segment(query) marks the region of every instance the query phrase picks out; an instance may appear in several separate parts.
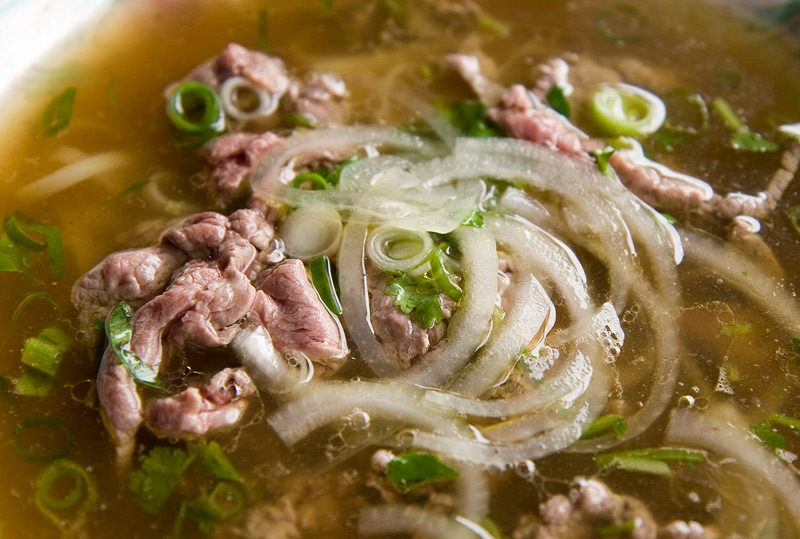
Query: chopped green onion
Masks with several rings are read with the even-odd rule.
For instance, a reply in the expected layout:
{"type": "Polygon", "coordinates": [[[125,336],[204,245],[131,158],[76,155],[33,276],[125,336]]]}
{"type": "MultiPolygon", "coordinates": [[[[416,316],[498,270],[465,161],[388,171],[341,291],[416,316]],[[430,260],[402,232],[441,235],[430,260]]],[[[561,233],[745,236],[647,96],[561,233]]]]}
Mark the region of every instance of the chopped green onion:
{"type": "Polygon", "coordinates": [[[694,136],[702,134],[708,128],[710,117],[706,102],[700,94],[682,89],[674,89],[664,94],[662,98],[665,102],[667,113],[663,127],[667,131],[674,135],[694,136]]]}
{"type": "Polygon", "coordinates": [[[729,337],[733,337],[738,336],[747,335],[752,333],[752,325],[749,323],[742,323],[738,324],[726,324],[721,326],[720,331],[721,336],[729,337]]]}
{"type": "Polygon", "coordinates": [[[569,118],[571,114],[571,108],[564,90],[564,88],[558,85],[554,85],[548,92],[546,95],[546,99],[552,108],[564,116],[569,118]]]}
{"type": "Polygon", "coordinates": [[[606,7],[601,11],[597,21],[598,28],[602,36],[610,41],[621,43],[632,43],[645,40],[650,34],[652,30],[652,23],[649,17],[634,5],[625,3],[617,3],[606,7]]]}
{"type": "Polygon", "coordinates": [[[637,529],[641,522],[638,518],[618,524],[610,525],[602,527],[599,531],[601,536],[606,537],[624,534],[630,534],[637,529]]]}
{"type": "Polygon", "coordinates": [[[749,430],[756,436],[772,451],[785,448],[785,437],[776,431],[769,420],[766,420],[761,423],[756,425],[750,425],[749,430]]]}
{"type": "Polygon", "coordinates": [[[691,464],[704,462],[706,458],[705,452],[694,450],[675,448],[647,448],[603,454],[596,457],[596,463],[599,469],[614,466],[626,471],[646,473],[661,475],[671,475],[671,471],[667,465],[666,461],[676,461],[691,464]]]}
{"type": "Polygon", "coordinates": [[[55,385],[55,379],[51,376],[31,368],[26,368],[22,376],[16,382],[14,388],[15,394],[25,396],[44,397],[48,395],[55,385]]]}
{"type": "Polygon", "coordinates": [[[786,415],[777,413],[774,413],[769,416],[770,421],[779,425],[791,428],[792,430],[796,430],[800,431],[800,420],[786,415]]]}
{"type": "Polygon", "coordinates": [[[734,132],[731,138],[730,143],[734,149],[743,151],[761,153],[777,151],[781,147],[773,141],[766,139],[761,135],[752,131],[746,126],[734,132]]]}
{"type": "Polygon", "coordinates": [[[64,518],[56,512],[72,509],[83,500],[77,511],[73,511],[70,526],[73,530],[80,527],[88,511],[96,504],[98,496],[96,485],[85,469],[70,460],[58,460],[49,465],[37,478],[34,497],[35,504],[40,511],[59,527],[64,526],[64,518]],[[62,490],[64,481],[71,482],[71,488],[64,494],[59,494],[62,490]]]}
{"type": "Polygon", "coordinates": [[[109,314],[105,322],[105,331],[108,342],[120,362],[126,369],[135,381],[149,387],[163,390],[163,385],[152,367],[140,359],[130,348],[130,343],[132,335],[130,320],[133,311],[129,304],[124,301],[118,304],[109,314]]]}
{"type": "Polygon", "coordinates": [[[290,185],[295,188],[307,188],[303,186],[308,185],[307,189],[314,190],[328,190],[330,187],[326,179],[317,173],[311,172],[305,172],[296,175],[290,185]]]}
{"type": "Polygon", "coordinates": [[[658,130],[664,122],[666,115],[666,107],[659,97],[643,89],[627,84],[618,83],[613,85],[605,85],[592,95],[590,111],[597,126],[607,134],[613,136],[622,136],[639,137],[651,134],[658,130]]]}
{"type": "Polygon", "coordinates": [[[745,125],[727,101],[721,98],[716,98],[712,100],[712,106],[723,121],[728,129],[735,132],[745,127],[745,125]]]}
{"type": "Polygon", "coordinates": [[[232,518],[241,511],[244,504],[244,496],[240,488],[234,483],[224,481],[216,484],[209,495],[198,508],[214,519],[220,521],[228,520],[232,518]]]}
{"type": "Polygon", "coordinates": [[[71,120],[74,102],[77,91],[75,87],[69,87],[50,101],[45,110],[42,119],[43,130],[46,136],[53,136],[68,126],[71,120]]]}
{"type": "Polygon", "coordinates": [[[63,350],[57,346],[43,339],[36,337],[32,337],[27,339],[24,345],[21,359],[22,363],[36,370],[53,378],[55,378],[63,356],[63,350]]]}
{"type": "Polygon", "coordinates": [[[604,147],[606,148],[592,150],[590,154],[595,160],[597,164],[598,169],[604,174],[610,172],[609,165],[609,161],[616,149],[610,146],[604,147]]]}
{"type": "Polygon", "coordinates": [[[191,81],[180,84],[173,92],[168,102],[167,109],[167,114],[173,126],[180,132],[207,140],[220,133],[225,129],[225,115],[218,97],[214,90],[202,83],[191,81]]]}
{"type": "Polygon", "coordinates": [[[456,302],[460,301],[463,296],[463,291],[454,281],[451,274],[446,269],[443,258],[444,254],[444,250],[448,245],[445,243],[441,243],[434,249],[429,258],[432,276],[437,288],[451,299],[456,302]]]}
{"type": "Polygon", "coordinates": [[[67,454],[73,445],[73,438],[66,424],[55,418],[43,415],[26,418],[19,422],[13,429],[11,438],[12,444],[19,455],[23,458],[30,461],[50,461],[61,457],[67,454]]]}
{"type": "Polygon", "coordinates": [[[317,124],[316,119],[312,116],[308,114],[297,112],[295,111],[284,116],[281,121],[281,124],[287,127],[312,129],[316,128],[317,124]]]}
{"type": "Polygon", "coordinates": [[[149,179],[147,180],[141,180],[133,183],[114,196],[113,199],[121,198],[131,193],[139,190],[145,187],[153,181],[149,179]]]}
{"type": "Polygon", "coordinates": [[[268,13],[266,9],[261,9],[258,13],[258,25],[257,29],[258,37],[258,49],[262,50],[266,50],[268,45],[269,29],[268,13]]]}
{"type": "Polygon", "coordinates": [[[8,234],[5,233],[0,236],[0,272],[10,272],[26,274],[27,270],[25,262],[25,257],[21,247],[9,238],[8,234]]]}
{"type": "Polygon", "coordinates": [[[391,460],[386,467],[386,477],[400,492],[404,493],[425,484],[453,480],[459,477],[458,472],[444,463],[436,455],[410,452],[406,452],[391,460]]]}
{"type": "Polygon", "coordinates": [[[354,155],[340,162],[335,168],[325,175],[325,179],[329,186],[337,186],[340,180],[341,174],[344,168],[353,163],[360,160],[360,156],[354,155]]]}
{"type": "Polygon", "coordinates": [[[28,306],[35,301],[42,300],[49,302],[55,307],[60,315],[62,311],[60,304],[50,295],[41,291],[35,291],[27,294],[16,306],[11,316],[11,321],[15,323],[28,306]]]}
{"type": "Polygon", "coordinates": [[[337,316],[342,315],[342,308],[334,286],[334,281],[331,264],[329,257],[325,255],[321,255],[312,259],[309,264],[312,282],[322,302],[331,313],[337,316]]]}
{"type": "Polygon", "coordinates": [[[615,414],[607,414],[599,417],[589,425],[583,433],[580,439],[590,439],[603,432],[612,429],[616,436],[620,438],[623,436],[627,428],[627,423],[625,419],[615,414]]]}
{"type": "Polygon", "coordinates": [[[673,225],[678,223],[678,220],[673,216],[667,213],[661,212],[660,213],[669,224],[673,225]]]}
{"type": "Polygon", "coordinates": [[[500,37],[508,37],[510,34],[510,29],[508,25],[500,20],[485,13],[479,13],[476,20],[478,27],[487,32],[500,37]]]}
{"type": "Polygon", "coordinates": [[[21,212],[15,210],[3,220],[3,226],[10,240],[27,249],[34,251],[39,251],[47,248],[50,260],[52,277],[57,279],[65,275],[65,266],[61,235],[58,227],[46,225],[29,217],[21,212]],[[38,241],[30,234],[37,234],[43,236],[43,241],[38,241]]]}

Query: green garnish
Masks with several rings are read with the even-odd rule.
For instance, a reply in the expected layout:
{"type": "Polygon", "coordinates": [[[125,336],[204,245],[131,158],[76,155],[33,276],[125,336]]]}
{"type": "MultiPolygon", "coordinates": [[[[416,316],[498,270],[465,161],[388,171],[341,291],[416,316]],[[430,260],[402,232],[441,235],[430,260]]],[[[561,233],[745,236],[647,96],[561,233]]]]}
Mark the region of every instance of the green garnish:
{"type": "Polygon", "coordinates": [[[181,137],[175,141],[184,148],[191,148],[200,146],[215,136],[223,132],[225,128],[225,116],[224,111],[217,95],[209,86],[199,82],[189,81],[180,84],[173,92],[167,104],[166,111],[176,133],[181,137]]]}
{"type": "Polygon", "coordinates": [[[68,126],[71,120],[74,102],[77,91],[75,87],[69,87],[52,99],[45,109],[42,119],[43,132],[47,136],[53,136],[68,126]]]}
{"type": "Polygon", "coordinates": [[[53,388],[56,376],[65,352],[72,346],[73,340],[71,336],[59,328],[52,326],[44,329],[35,337],[28,338],[23,348],[21,361],[26,367],[24,373],[17,381],[14,389],[15,393],[25,396],[46,396],[53,388]]]}
{"type": "Polygon", "coordinates": [[[485,107],[482,103],[478,102],[455,101],[446,108],[439,107],[446,119],[464,135],[472,137],[491,137],[502,136],[502,132],[485,117],[485,107]]]}
{"type": "Polygon", "coordinates": [[[234,483],[226,482],[218,482],[210,492],[194,500],[184,500],[173,525],[173,537],[181,537],[183,524],[187,516],[196,521],[201,532],[207,534],[214,533],[218,524],[231,519],[239,513],[244,506],[245,497],[240,486],[234,483]]]}
{"type": "Polygon", "coordinates": [[[605,174],[610,172],[609,165],[609,161],[616,149],[610,146],[604,147],[606,148],[592,150],[590,154],[595,160],[599,170],[605,174]]]}
{"type": "Polygon", "coordinates": [[[10,239],[8,234],[3,233],[0,237],[0,272],[11,272],[25,274],[27,273],[24,252],[21,247],[10,239]]]}
{"type": "Polygon", "coordinates": [[[329,186],[338,186],[342,172],[344,168],[353,163],[361,159],[358,155],[354,155],[342,161],[333,169],[324,176],[329,186]]]}
{"type": "Polygon", "coordinates": [[[669,476],[672,472],[666,463],[670,461],[680,462],[689,465],[705,461],[707,455],[703,451],[675,448],[648,448],[602,454],[596,457],[597,468],[615,467],[626,471],[669,476]]]}
{"type": "MultiPolygon", "coordinates": [[[[796,205],[791,208],[787,211],[787,215],[790,224],[795,233],[800,237],[800,205],[796,205]]],[[[0,250],[3,245],[0,243],[0,250]]],[[[2,253],[1,249],[0,251],[0,255],[2,253]]]]}
{"type": "Polygon", "coordinates": [[[105,322],[105,331],[108,344],[113,350],[117,358],[126,369],[135,381],[144,385],[158,389],[163,389],[163,385],[154,370],[137,356],[130,348],[130,343],[132,335],[132,327],[130,323],[130,318],[133,312],[129,304],[123,300],[109,314],[105,322]]]}
{"type": "MultiPolygon", "coordinates": [[[[18,211],[14,211],[3,220],[3,226],[10,241],[19,246],[34,252],[48,249],[51,267],[51,274],[55,280],[65,275],[65,266],[61,235],[58,227],[46,225],[18,211]]],[[[7,249],[0,248],[0,254],[7,249]]]]}
{"type": "Polygon", "coordinates": [[[730,105],[723,98],[715,98],[712,102],[712,106],[728,128],[732,133],[729,143],[732,148],[737,150],[760,153],[776,151],[781,147],[773,141],[764,138],[759,134],[754,132],[742,121],[730,105]]]}
{"type": "Polygon", "coordinates": [[[322,10],[328,11],[333,9],[334,7],[334,0],[319,0],[316,4],[317,7],[322,10]]]}
{"type": "Polygon", "coordinates": [[[97,502],[98,494],[95,482],[82,466],[69,460],[63,459],[54,462],[44,469],[37,479],[35,486],[34,502],[38,509],[57,526],[62,529],[66,527],[74,531],[81,527],[88,513],[97,502]],[[70,510],[67,515],[58,513],[70,510]]]}
{"type": "Polygon", "coordinates": [[[50,295],[45,292],[39,291],[27,293],[15,308],[11,316],[11,321],[16,322],[28,306],[35,301],[42,300],[51,303],[60,315],[62,311],[60,304],[50,295]]]}
{"type": "Polygon", "coordinates": [[[627,428],[627,423],[624,418],[615,414],[607,414],[597,418],[585,429],[580,439],[590,439],[610,429],[615,433],[618,438],[621,438],[624,434],[627,428]]]}
{"type": "Polygon", "coordinates": [[[624,534],[628,534],[636,530],[640,523],[638,518],[618,524],[605,526],[599,530],[601,536],[606,537],[624,534]]]}
{"type": "Polygon", "coordinates": [[[296,175],[290,184],[290,186],[294,188],[316,190],[328,190],[330,187],[326,179],[318,173],[312,172],[304,172],[296,175]]]}
{"type": "Polygon", "coordinates": [[[68,453],[73,444],[73,439],[70,431],[64,423],[53,417],[41,415],[24,419],[15,426],[12,432],[11,441],[14,448],[23,459],[31,461],[49,461],[62,457],[68,453]]]}
{"type": "Polygon", "coordinates": [[[463,296],[463,291],[454,281],[452,274],[446,269],[444,258],[446,256],[444,252],[447,247],[447,243],[443,242],[438,245],[431,253],[429,257],[429,261],[431,268],[431,273],[437,288],[451,299],[456,302],[460,301],[463,296]]]}
{"type": "Polygon", "coordinates": [[[393,484],[398,491],[404,493],[425,484],[452,480],[459,477],[458,472],[444,463],[436,455],[410,452],[406,452],[391,460],[386,468],[387,479],[393,484]]]}
{"type": "Polygon", "coordinates": [[[772,422],[782,426],[788,427],[793,430],[797,430],[800,431],[800,420],[783,414],[774,413],[769,416],[769,420],[772,422]]]}
{"type": "Polygon", "coordinates": [[[620,43],[633,43],[642,41],[650,36],[652,29],[652,23],[649,17],[634,5],[625,3],[616,3],[608,6],[601,11],[597,20],[597,26],[602,36],[610,41],[620,43]]]}
{"type": "Polygon", "coordinates": [[[301,128],[312,129],[316,128],[317,124],[316,120],[313,116],[295,111],[288,114],[281,119],[281,124],[286,127],[295,128],[301,128]]]}
{"type": "Polygon", "coordinates": [[[564,88],[558,85],[554,85],[546,94],[546,98],[550,106],[565,117],[569,118],[571,114],[571,108],[564,90],[564,88]]]}
{"type": "Polygon", "coordinates": [[[207,476],[218,479],[235,481],[240,482],[243,478],[233,466],[217,441],[206,442],[201,440],[192,445],[196,450],[196,462],[200,468],[207,476]]]}
{"type": "Polygon", "coordinates": [[[733,337],[738,336],[747,335],[752,333],[752,325],[749,323],[740,323],[738,324],[725,324],[720,327],[720,335],[727,337],[733,337]]]}
{"type": "Polygon", "coordinates": [[[662,212],[660,212],[661,216],[670,224],[673,225],[678,223],[678,220],[673,216],[669,214],[662,212]]]}
{"type": "Polygon", "coordinates": [[[796,338],[792,338],[792,343],[795,354],[795,362],[800,365],[800,339],[796,338]]]}
{"type": "Polygon", "coordinates": [[[620,83],[604,85],[592,95],[590,103],[590,113],[594,122],[605,134],[616,137],[624,136],[631,137],[642,137],[656,132],[663,124],[667,112],[664,104],[659,97],[639,87],[620,83]]]}
{"type": "Polygon", "coordinates": [[[117,199],[136,191],[137,191],[145,187],[154,180],[141,180],[133,183],[114,196],[113,199],[117,199]]]}
{"type": "Polygon", "coordinates": [[[764,420],[762,423],[750,426],[749,430],[754,434],[773,452],[779,449],[785,449],[785,437],[775,430],[770,420],[764,420]]]}
{"type": "Polygon", "coordinates": [[[21,377],[17,379],[14,388],[14,393],[18,395],[25,396],[44,397],[48,395],[55,385],[55,379],[51,376],[34,369],[27,368],[21,377]]]}
{"type": "Polygon", "coordinates": [[[709,126],[710,116],[706,102],[700,94],[677,88],[662,95],[662,99],[665,103],[667,110],[667,115],[662,129],[674,136],[696,136],[705,132],[709,126]]]}
{"type": "Polygon", "coordinates": [[[411,315],[411,320],[416,323],[422,328],[426,329],[443,320],[443,313],[439,301],[439,290],[432,281],[421,279],[417,282],[410,280],[408,276],[402,275],[392,279],[385,291],[386,295],[395,296],[394,305],[399,307],[402,312],[411,315]]]}
{"type": "Polygon", "coordinates": [[[470,226],[476,228],[482,228],[484,223],[484,216],[483,212],[479,210],[476,210],[461,224],[465,226],[470,226]]]}
{"type": "Polygon", "coordinates": [[[268,13],[266,9],[261,9],[258,13],[257,40],[259,50],[266,50],[268,45],[269,29],[268,13]]]}
{"type": "Polygon", "coordinates": [[[508,37],[510,34],[510,29],[508,25],[502,21],[485,13],[479,13],[477,16],[476,21],[479,28],[487,32],[500,37],[508,37]]]}
{"type": "Polygon", "coordinates": [[[176,486],[181,476],[190,465],[195,456],[195,452],[188,453],[176,447],[156,446],[145,456],[140,456],[140,468],[131,473],[129,479],[129,488],[134,495],[136,503],[148,514],[157,514],[176,486]]]}
{"type": "Polygon", "coordinates": [[[312,283],[325,307],[333,314],[337,316],[342,315],[342,307],[335,289],[332,269],[329,257],[325,255],[320,255],[311,260],[309,266],[312,283]]]}

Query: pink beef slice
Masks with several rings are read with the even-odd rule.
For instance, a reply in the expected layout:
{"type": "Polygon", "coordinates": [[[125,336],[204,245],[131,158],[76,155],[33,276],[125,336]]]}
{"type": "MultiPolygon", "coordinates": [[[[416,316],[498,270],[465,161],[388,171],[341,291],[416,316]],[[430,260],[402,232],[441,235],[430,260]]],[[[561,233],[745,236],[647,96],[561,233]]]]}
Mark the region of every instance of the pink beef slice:
{"type": "Polygon", "coordinates": [[[273,147],[281,142],[282,138],[271,132],[262,133],[236,133],[223,135],[214,139],[206,146],[207,159],[212,166],[209,187],[213,198],[218,207],[224,207],[247,191],[246,180],[250,172],[256,165],[264,154],[273,147]]]}
{"type": "Polygon", "coordinates": [[[215,430],[232,426],[238,422],[245,408],[244,398],[255,392],[255,385],[243,370],[226,368],[209,379],[201,388],[191,387],[176,395],[156,400],[148,409],[146,416],[146,425],[160,436],[178,438],[196,438],[215,430]]]}
{"type": "Polygon", "coordinates": [[[253,321],[264,325],[272,338],[276,348],[283,354],[301,352],[329,370],[336,370],[344,363],[347,350],[341,339],[339,328],[320,300],[308,278],[302,261],[295,259],[288,259],[275,267],[264,279],[252,314],[253,321]]]}
{"type": "Polygon", "coordinates": [[[153,298],[165,288],[173,274],[187,259],[186,253],[172,246],[163,244],[145,248],[122,251],[111,254],[90,270],[72,287],[72,302],[78,312],[79,331],[91,342],[93,333],[92,319],[104,320],[113,307],[124,300],[130,303],[135,307],[153,298]]]}
{"type": "Polygon", "coordinates": [[[230,43],[216,56],[201,64],[186,76],[184,80],[193,80],[201,82],[213,88],[218,89],[224,81],[233,76],[243,76],[272,94],[282,95],[288,89],[289,83],[288,73],[284,62],[279,58],[246,48],[236,43],[230,43]]]}

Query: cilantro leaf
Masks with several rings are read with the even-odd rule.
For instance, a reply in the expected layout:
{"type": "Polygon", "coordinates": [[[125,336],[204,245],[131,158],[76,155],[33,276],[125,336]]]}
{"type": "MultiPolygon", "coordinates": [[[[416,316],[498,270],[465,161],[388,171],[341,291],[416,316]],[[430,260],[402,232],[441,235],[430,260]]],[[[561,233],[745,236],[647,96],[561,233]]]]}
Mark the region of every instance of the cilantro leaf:
{"type": "Polygon", "coordinates": [[[551,107],[556,111],[565,117],[569,118],[571,114],[571,109],[563,87],[555,84],[546,94],[546,98],[551,107]]]}
{"type": "Polygon", "coordinates": [[[439,291],[431,281],[412,282],[405,274],[393,279],[384,291],[386,295],[395,296],[394,305],[399,307],[403,313],[411,314],[411,319],[421,327],[426,329],[442,321],[443,315],[439,300],[439,291]]]}
{"type": "Polygon", "coordinates": [[[404,493],[425,484],[451,480],[459,477],[458,472],[447,465],[435,455],[407,452],[396,457],[388,463],[386,470],[386,475],[388,479],[399,491],[404,493]]]}
{"type": "Polygon", "coordinates": [[[772,426],[772,424],[768,419],[759,424],[750,426],[749,430],[754,434],[772,451],[785,448],[785,437],[777,432],[772,426]]]}
{"type": "Polygon", "coordinates": [[[502,136],[502,132],[485,117],[485,106],[479,102],[474,102],[456,101],[446,108],[441,108],[442,113],[450,123],[465,135],[473,137],[491,137],[502,136]]]}
{"type": "Polygon", "coordinates": [[[754,132],[745,126],[735,131],[731,137],[730,141],[731,147],[737,150],[762,153],[767,152],[773,152],[778,150],[780,146],[773,141],[766,139],[759,134],[754,132]]]}
{"type": "Polygon", "coordinates": [[[157,514],[176,486],[181,476],[191,463],[195,456],[194,452],[188,453],[178,448],[165,446],[156,446],[145,456],[140,456],[140,468],[129,475],[129,488],[135,496],[135,501],[146,513],[157,514]]]}
{"type": "Polygon", "coordinates": [[[242,477],[233,466],[222,449],[218,442],[214,441],[209,442],[199,441],[194,445],[197,449],[197,463],[202,471],[210,477],[218,479],[237,481],[242,481],[242,477]]]}

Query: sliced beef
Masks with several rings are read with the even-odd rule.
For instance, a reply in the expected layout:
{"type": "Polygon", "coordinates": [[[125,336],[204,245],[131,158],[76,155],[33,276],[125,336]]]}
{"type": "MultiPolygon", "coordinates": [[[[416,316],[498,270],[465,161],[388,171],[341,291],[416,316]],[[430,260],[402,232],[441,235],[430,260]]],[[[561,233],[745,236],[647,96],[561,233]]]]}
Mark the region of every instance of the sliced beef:
{"type": "Polygon", "coordinates": [[[258,315],[253,319],[260,321],[266,327],[279,351],[285,354],[300,352],[315,360],[322,366],[330,370],[336,370],[343,364],[347,350],[341,338],[339,328],[317,295],[315,289],[308,279],[304,265],[300,260],[289,259],[276,266],[263,280],[260,289],[264,294],[257,299],[254,310],[258,311],[258,315]]]}
{"type": "Polygon", "coordinates": [[[243,370],[227,368],[217,373],[200,388],[191,387],[174,396],[156,400],[148,409],[146,421],[148,427],[161,436],[179,438],[192,438],[201,436],[215,430],[231,426],[237,423],[245,408],[243,398],[255,392],[255,386],[243,370]]]}
{"type": "Polygon", "coordinates": [[[104,421],[109,431],[113,433],[120,457],[124,457],[130,454],[133,449],[135,435],[142,421],[141,402],[137,393],[135,385],[126,368],[118,362],[113,351],[109,347],[103,355],[97,378],[97,391],[99,400],[102,406],[104,421]]]}
{"type": "Polygon", "coordinates": [[[501,85],[483,74],[481,63],[478,57],[473,55],[457,54],[450,54],[445,56],[444,63],[445,66],[455,70],[470,87],[484,105],[489,106],[495,105],[506,91],[501,85]]]}
{"type": "Polygon", "coordinates": [[[569,74],[570,70],[569,65],[564,59],[555,57],[537,65],[536,70],[534,83],[532,89],[533,93],[541,100],[546,103],[548,93],[555,87],[560,87],[565,95],[571,95],[573,88],[569,81],[569,74]]]}
{"type": "Polygon", "coordinates": [[[296,82],[291,84],[288,95],[296,112],[312,117],[317,125],[325,125],[341,123],[345,120],[347,112],[346,102],[345,100],[348,94],[344,81],[337,75],[330,73],[311,73],[302,83],[296,82]]]}
{"type": "Polygon", "coordinates": [[[219,88],[224,81],[233,76],[242,76],[279,98],[288,89],[289,83],[288,73],[284,62],[279,58],[246,48],[236,43],[230,43],[216,56],[208,60],[189,73],[184,80],[193,80],[201,82],[215,89],[219,88]]]}
{"type": "Polygon", "coordinates": [[[175,271],[187,260],[187,255],[170,245],[163,245],[117,252],[108,256],[88,272],[72,288],[72,302],[78,312],[79,329],[94,346],[96,342],[92,328],[92,319],[104,320],[113,307],[123,300],[137,306],[152,298],[164,289],[175,271]]]}
{"type": "MultiPolygon", "coordinates": [[[[398,307],[394,305],[395,297],[383,293],[388,285],[388,280],[384,275],[369,278],[370,292],[370,320],[376,335],[380,340],[385,351],[394,358],[401,369],[406,369],[411,366],[412,360],[424,354],[441,340],[445,333],[446,325],[445,321],[433,325],[429,328],[422,328],[411,320],[410,314],[403,313],[398,307]]],[[[453,307],[453,301],[441,294],[440,301],[445,318],[449,318],[453,307]]]]}
{"type": "Polygon", "coordinates": [[[271,132],[262,133],[232,133],[215,138],[206,147],[208,161],[212,166],[209,185],[212,198],[219,207],[224,207],[246,191],[246,178],[252,169],[266,152],[281,141],[280,137],[271,132]]]}

